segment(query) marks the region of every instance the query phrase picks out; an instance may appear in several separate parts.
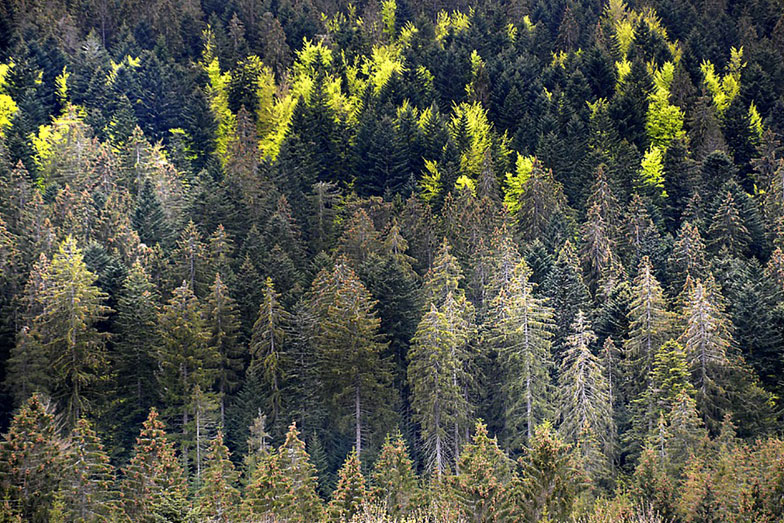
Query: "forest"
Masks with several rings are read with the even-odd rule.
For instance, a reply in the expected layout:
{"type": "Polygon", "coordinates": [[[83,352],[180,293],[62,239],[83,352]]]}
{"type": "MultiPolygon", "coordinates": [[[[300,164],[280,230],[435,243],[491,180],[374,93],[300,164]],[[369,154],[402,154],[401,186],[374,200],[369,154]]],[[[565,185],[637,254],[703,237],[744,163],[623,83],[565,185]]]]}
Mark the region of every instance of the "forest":
{"type": "Polygon", "coordinates": [[[0,0],[0,522],[557,522],[771,522],[784,520],[784,7],[779,0],[179,0],[0,0]]]}

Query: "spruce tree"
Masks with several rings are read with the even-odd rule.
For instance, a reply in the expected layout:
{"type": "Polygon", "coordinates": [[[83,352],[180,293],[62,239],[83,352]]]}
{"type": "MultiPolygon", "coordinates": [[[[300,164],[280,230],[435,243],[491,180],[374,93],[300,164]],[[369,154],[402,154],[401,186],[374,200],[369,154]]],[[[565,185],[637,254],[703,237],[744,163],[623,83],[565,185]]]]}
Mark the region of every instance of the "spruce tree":
{"type": "Polygon", "coordinates": [[[728,191],[722,200],[711,221],[708,233],[712,247],[718,251],[725,247],[732,255],[742,255],[748,248],[752,240],[748,230],[741,217],[734,199],[732,193],[728,191]]]}
{"type": "Polygon", "coordinates": [[[551,340],[554,328],[553,312],[544,299],[534,295],[533,286],[530,282],[531,271],[523,260],[513,270],[508,286],[499,293],[492,303],[492,340],[497,347],[504,372],[502,390],[505,400],[506,438],[508,445],[516,448],[532,437],[534,427],[548,415],[550,403],[550,392],[551,340]]]}
{"type": "Polygon", "coordinates": [[[563,185],[555,180],[552,170],[545,170],[537,160],[533,165],[528,178],[524,181],[517,205],[518,209],[515,215],[517,221],[519,233],[523,239],[530,240],[543,236],[551,220],[555,214],[566,209],[566,198],[563,192],[563,185]]]}
{"type": "Polygon", "coordinates": [[[191,446],[192,427],[190,423],[190,405],[194,388],[198,386],[203,391],[211,390],[216,378],[219,361],[219,355],[215,347],[209,345],[209,332],[206,327],[199,302],[186,281],[183,285],[174,290],[172,297],[158,315],[158,332],[160,347],[158,353],[160,370],[158,374],[159,385],[166,407],[165,414],[168,419],[178,424],[183,459],[187,464],[188,450],[191,446]]]}
{"type": "Polygon", "coordinates": [[[575,251],[571,244],[568,240],[560,250],[554,266],[543,284],[543,289],[550,301],[550,305],[556,313],[554,317],[556,326],[555,334],[556,348],[559,352],[564,348],[566,338],[570,335],[571,326],[575,320],[579,310],[588,310],[590,299],[587,288],[584,283],[575,251]]]}
{"type": "Polygon", "coordinates": [[[278,421],[278,417],[283,403],[283,393],[287,373],[290,366],[289,357],[286,348],[287,337],[291,334],[292,322],[292,315],[280,304],[280,295],[276,292],[274,284],[271,278],[267,278],[262,291],[262,299],[258,312],[257,318],[252,331],[250,345],[251,361],[249,370],[262,378],[267,390],[268,409],[271,413],[273,423],[278,421]]]}
{"type": "Polygon", "coordinates": [[[207,467],[202,476],[202,488],[197,492],[195,510],[199,517],[218,523],[224,523],[239,522],[240,493],[236,486],[238,481],[238,475],[231,460],[228,448],[224,445],[222,431],[219,430],[217,434],[210,444],[210,449],[207,458],[207,467]]]}
{"type": "Polygon", "coordinates": [[[91,410],[97,385],[106,366],[105,342],[108,335],[98,331],[97,325],[111,309],[103,305],[108,296],[96,286],[96,276],[87,269],[82,253],[72,237],[68,237],[61,244],[44,279],[42,293],[36,298],[43,310],[34,318],[31,334],[43,349],[52,365],[52,372],[49,378],[49,388],[54,399],[63,405],[67,425],[72,426],[84,414],[91,410]]]}
{"type": "Polygon", "coordinates": [[[209,333],[208,345],[212,352],[218,353],[219,361],[217,372],[217,389],[220,408],[220,424],[225,427],[225,407],[228,395],[237,389],[244,366],[243,357],[244,351],[238,340],[240,325],[235,301],[230,295],[227,287],[222,280],[220,272],[216,272],[215,279],[206,300],[206,327],[209,333]]]}
{"type": "Polygon", "coordinates": [[[640,263],[637,275],[634,280],[632,290],[632,299],[628,315],[629,327],[629,337],[624,343],[625,361],[628,380],[630,397],[635,397],[645,389],[653,364],[653,359],[659,348],[672,333],[674,320],[674,316],[668,311],[662,288],[653,273],[653,269],[648,258],[644,257],[640,263]]]}
{"type": "Polygon", "coordinates": [[[420,496],[418,481],[407,447],[402,435],[398,429],[394,437],[387,433],[386,438],[374,467],[372,475],[373,486],[371,490],[372,498],[393,518],[403,517],[411,513],[420,496]]]}
{"type": "Polygon", "coordinates": [[[117,303],[117,315],[115,321],[117,336],[110,355],[114,370],[114,380],[119,403],[117,414],[128,436],[120,438],[128,450],[132,446],[133,436],[128,428],[137,426],[143,422],[150,408],[157,403],[156,380],[157,361],[156,350],[158,346],[157,337],[157,318],[159,298],[158,293],[142,265],[138,262],[133,265],[124,282],[117,303]]]}
{"type": "Polygon", "coordinates": [[[380,322],[374,310],[375,304],[370,294],[345,261],[341,259],[331,272],[322,271],[312,285],[313,301],[312,305],[317,324],[315,340],[318,351],[320,371],[329,397],[334,401],[344,425],[352,425],[357,455],[361,454],[363,438],[376,434],[382,420],[392,417],[390,405],[392,399],[390,384],[392,377],[390,363],[383,355],[388,343],[383,341],[380,332],[380,322]]]}
{"type": "Polygon", "coordinates": [[[323,515],[323,509],[322,502],[317,493],[318,483],[316,469],[310,460],[310,455],[306,452],[304,441],[300,440],[296,424],[292,422],[286,434],[284,443],[278,448],[277,455],[278,465],[281,473],[291,487],[289,493],[291,497],[290,504],[276,514],[286,521],[300,521],[304,523],[308,521],[318,521],[323,515]]]}
{"type": "Polygon", "coordinates": [[[608,295],[617,276],[613,273],[619,272],[614,252],[614,242],[610,233],[609,228],[601,214],[601,209],[597,203],[590,208],[584,225],[582,229],[582,239],[583,243],[580,253],[584,274],[589,290],[595,297],[608,295]]]}
{"type": "Polygon", "coordinates": [[[328,508],[328,512],[331,521],[348,521],[360,512],[368,497],[364,476],[361,471],[359,458],[355,450],[351,451],[338,473],[338,480],[336,488],[332,495],[328,508]]]}
{"type": "Polygon", "coordinates": [[[69,445],[64,457],[63,466],[64,474],[60,488],[65,518],[70,521],[109,521],[120,516],[121,508],[118,502],[118,494],[115,490],[115,472],[98,437],[86,419],[80,417],[71,433],[69,445]]]}
{"type": "Polygon", "coordinates": [[[0,487],[8,500],[14,515],[33,523],[49,522],[48,512],[52,505],[65,471],[62,466],[65,443],[60,438],[53,407],[47,398],[36,393],[31,396],[14,415],[7,433],[4,434],[0,448],[0,487]]]}
{"type": "Polygon", "coordinates": [[[207,269],[207,249],[202,240],[202,236],[192,221],[183,228],[172,255],[172,282],[175,286],[180,281],[184,281],[194,294],[200,297],[204,296],[209,284],[207,269]]]}
{"type": "MultiPolygon", "coordinates": [[[[469,416],[469,407],[460,384],[465,382],[464,369],[464,353],[465,335],[457,317],[439,311],[433,303],[429,312],[425,314],[419,324],[409,352],[408,381],[411,388],[411,403],[413,410],[413,419],[419,424],[429,470],[439,477],[446,471],[450,458],[457,460],[459,430],[469,416]]],[[[444,306],[454,310],[453,301],[449,293],[448,302],[444,306]]]]}
{"type": "Polygon", "coordinates": [[[458,473],[454,476],[452,486],[456,499],[461,511],[468,520],[474,522],[495,521],[501,519],[501,513],[506,501],[507,491],[512,475],[510,460],[497,445],[497,439],[489,437],[486,425],[479,421],[476,425],[471,443],[464,446],[457,464],[458,473]]]}
{"type": "Polygon", "coordinates": [[[676,295],[683,290],[685,282],[689,277],[693,280],[704,277],[707,265],[705,245],[697,227],[684,220],[680,229],[669,259],[668,266],[672,283],[672,294],[676,295]]]}
{"type": "Polygon", "coordinates": [[[131,520],[149,522],[159,521],[170,509],[179,510],[182,515],[187,510],[185,473],[175,455],[174,446],[165,433],[164,424],[159,418],[158,412],[153,408],[143,426],[137,440],[131,460],[123,470],[123,475],[120,486],[125,513],[131,520]]]}
{"type": "Polygon", "coordinates": [[[561,424],[558,429],[567,442],[581,443],[586,438],[594,438],[598,443],[598,448],[590,447],[582,447],[586,470],[594,477],[599,477],[607,470],[606,451],[612,444],[611,439],[614,433],[614,424],[609,395],[609,386],[600,361],[591,351],[592,344],[596,341],[596,337],[587,321],[583,312],[579,311],[572,327],[573,333],[567,340],[568,347],[564,353],[561,373],[559,377],[560,413],[561,424]]]}

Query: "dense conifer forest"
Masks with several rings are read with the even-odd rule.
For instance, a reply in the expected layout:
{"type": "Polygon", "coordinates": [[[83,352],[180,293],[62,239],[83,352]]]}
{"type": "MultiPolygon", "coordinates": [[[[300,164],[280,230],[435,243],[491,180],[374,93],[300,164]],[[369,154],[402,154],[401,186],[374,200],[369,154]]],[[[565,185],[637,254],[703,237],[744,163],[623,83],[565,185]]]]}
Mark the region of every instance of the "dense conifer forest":
{"type": "Polygon", "coordinates": [[[784,519],[784,10],[780,0],[356,0],[0,0],[0,495],[0,522],[484,522],[499,521],[772,522],[784,519]]]}

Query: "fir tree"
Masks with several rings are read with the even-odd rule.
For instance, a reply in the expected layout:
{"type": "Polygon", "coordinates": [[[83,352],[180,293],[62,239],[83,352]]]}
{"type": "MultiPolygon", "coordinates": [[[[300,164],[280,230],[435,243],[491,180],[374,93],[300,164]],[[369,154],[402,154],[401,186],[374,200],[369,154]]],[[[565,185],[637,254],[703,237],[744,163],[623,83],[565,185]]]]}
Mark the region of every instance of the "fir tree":
{"type": "Polygon", "coordinates": [[[153,408],[144,424],[138,437],[130,463],[123,470],[123,476],[120,484],[125,513],[132,520],[150,522],[158,520],[173,508],[179,510],[181,515],[187,510],[186,493],[186,481],[182,466],[176,458],[173,443],[167,439],[163,423],[159,420],[157,411],[153,408]]]}
{"type": "Polygon", "coordinates": [[[598,204],[594,204],[588,211],[587,220],[582,229],[583,245],[580,252],[587,285],[590,291],[595,297],[608,295],[613,283],[614,273],[618,270],[613,249],[614,243],[601,213],[601,209],[598,204]]]}
{"type": "Polygon", "coordinates": [[[292,423],[286,434],[284,443],[280,446],[277,452],[277,458],[281,474],[291,486],[289,493],[291,497],[289,505],[276,514],[286,521],[299,521],[303,522],[320,520],[323,515],[323,505],[317,493],[318,484],[316,470],[310,459],[310,455],[306,452],[304,441],[300,440],[296,424],[292,423]]]}
{"type": "Polygon", "coordinates": [[[389,361],[382,356],[387,344],[383,342],[379,330],[380,322],[374,310],[375,304],[367,290],[344,261],[339,261],[331,272],[322,271],[313,283],[312,292],[315,299],[312,305],[318,325],[315,339],[320,361],[320,371],[330,396],[336,402],[344,420],[352,419],[357,456],[361,453],[363,433],[372,434],[379,421],[391,417],[390,406],[391,392],[389,385],[392,377],[389,361]]]}
{"type": "Polygon", "coordinates": [[[556,313],[554,317],[556,326],[555,334],[556,348],[560,351],[564,345],[564,341],[570,333],[571,326],[575,319],[579,310],[588,310],[590,299],[587,288],[584,283],[574,249],[568,240],[560,250],[554,266],[543,285],[544,292],[550,299],[550,305],[556,313]]]}
{"type": "Polygon", "coordinates": [[[202,488],[197,492],[196,509],[197,514],[214,522],[227,523],[240,521],[239,507],[240,503],[240,493],[236,486],[239,477],[230,458],[229,449],[223,444],[223,432],[219,430],[217,434],[210,444],[210,449],[207,458],[207,467],[202,476],[202,488]]]}
{"type": "Polygon", "coordinates": [[[80,418],[71,434],[69,447],[64,457],[63,468],[65,472],[60,488],[65,518],[71,521],[109,521],[120,516],[120,509],[114,483],[115,473],[98,437],[86,419],[80,418]]]}
{"type": "Polygon", "coordinates": [[[384,508],[391,517],[402,517],[411,513],[420,495],[418,483],[412,460],[409,456],[407,446],[399,429],[393,437],[388,433],[379,456],[374,466],[372,477],[373,487],[371,491],[372,498],[384,508]]]}
{"type": "Polygon", "coordinates": [[[744,224],[734,200],[732,193],[728,191],[722,201],[715,213],[711,221],[708,233],[711,240],[711,245],[717,250],[725,248],[733,255],[743,254],[746,250],[751,242],[751,238],[748,230],[744,224]]]}
{"type": "Polygon", "coordinates": [[[503,395],[507,398],[505,411],[507,439],[510,446],[517,447],[532,437],[533,429],[548,413],[550,394],[551,339],[554,326],[552,309],[547,306],[545,300],[534,295],[533,286],[529,280],[531,272],[526,263],[522,260],[514,269],[508,286],[499,293],[492,304],[493,340],[497,345],[504,371],[503,395]]]}
{"type": "Polygon", "coordinates": [[[203,296],[208,286],[206,247],[202,240],[201,234],[191,220],[183,229],[172,256],[173,282],[184,281],[194,294],[198,296],[203,296]]]}
{"type": "Polygon", "coordinates": [[[242,357],[244,351],[238,341],[238,336],[240,327],[236,307],[236,303],[230,295],[226,286],[222,280],[220,272],[216,272],[215,278],[206,301],[206,327],[209,332],[208,345],[212,352],[216,352],[220,360],[217,371],[217,384],[220,409],[220,418],[221,426],[225,426],[225,407],[228,395],[238,387],[244,364],[242,357]]]}
{"type": "Polygon", "coordinates": [[[328,508],[329,517],[333,521],[345,521],[349,520],[361,511],[363,504],[367,501],[368,495],[364,477],[360,469],[360,462],[356,451],[352,450],[346,459],[338,474],[338,482],[328,508]]]}
{"type": "Polygon", "coordinates": [[[65,444],[60,438],[53,407],[45,397],[34,393],[22,406],[12,419],[11,424],[0,445],[0,487],[10,503],[13,514],[25,521],[36,523],[49,521],[48,514],[65,471],[62,467],[65,444]]]}

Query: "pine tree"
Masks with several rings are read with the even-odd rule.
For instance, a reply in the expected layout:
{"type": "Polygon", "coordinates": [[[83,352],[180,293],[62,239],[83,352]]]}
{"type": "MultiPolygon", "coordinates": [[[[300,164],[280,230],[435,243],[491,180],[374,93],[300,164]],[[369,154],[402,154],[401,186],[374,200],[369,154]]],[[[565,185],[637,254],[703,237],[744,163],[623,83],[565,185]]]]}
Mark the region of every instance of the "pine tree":
{"type": "Polygon", "coordinates": [[[244,364],[242,357],[244,352],[238,340],[240,326],[235,301],[230,295],[227,287],[223,282],[220,272],[216,272],[215,278],[206,301],[206,327],[209,332],[208,345],[212,352],[216,352],[219,358],[219,365],[217,371],[217,384],[220,409],[220,420],[221,426],[225,426],[225,408],[227,396],[238,387],[244,364]]]}
{"type": "Polygon", "coordinates": [[[343,420],[352,420],[357,455],[361,454],[363,435],[377,434],[378,422],[390,417],[391,390],[389,386],[392,378],[389,361],[382,356],[388,344],[383,342],[379,331],[380,322],[374,310],[375,304],[367,290],[345,261],[339,261],[331,272],[323,270],[313,283],[312,290],[314,301],[312,305],[317,321],[316,343],[321,373],[329,398],[333,398],[343,420]]]}
{"type": "Polygon", "coordinates": [[[48,522],[48,511],[52,504],[64,472],[62,467],[65,444],[60,438],[53,407],[47,398],[36,393],[27,400],[13,417],[11,424],[0,445],[0,487],[5,496],[10,502],[13,512],[23,520],[38,523],[48,522]]]}
{"type": "Polygon", "coordinates": [[[117,314],[115,322],[117,335],[111,355],[114,371],[114,380],[119,403],[118,407],[120,411],[117,415],[128,435],[120,440],[130,448],[134,437],[127,428],[137,426],[143,422],[150,408],[157,403],[156,382],[157,359],[156,354],[157,344],[157,318],[159,297],[157,291],[142,265],[138,262],[134,264],[124,282],[117,303],[117,314]]]}
{"type": "Polygon", "coordinates": [[[31,334],[42,347],[52,366],[49,389],[55,400],[64,404],[67,425],[71,426],[84,414],[91,410],[94,391],[106,364],[105,342],[107,335],[98,331],[96,324],[111,310],[103,304],[108,296],[96,286],[96,276],[88,270],[81,251],[73,238],[69,237],[63,241],[53,259],[43,284],[42,293],[36,298],[43,308],[40,314],[34,318],[31,334]]]}
{"type": "Polygon", "coordinates": [[[219,430],[211,442],[207,462],[207,467],[202,476],[202,486],[197,494],[196,511],[201,517],[217,523],[239,522],[240,493],[236,486],[239,477],[230,458],[229,449],[224,445],[222,431],[219,430]]]}
{"type": "Polygon", "coordinates": [[[648,258],[644,257],[641,261],[632,289],[633,295],[628,316],[629,326],[629,337],[624,343],[625,360],[627,371],[630,397],[635,397],[645,389],[653,364],[654,357],[662,344],[672,334],[674,319],[673,315],[667,311],[666,302],[660,285],[653,273],[653,269],[648,258]]]}
{"type": "Polygon", "coordinates": [[[374,467],[372,477],[373,487],[371,491],[372,498],[393,518],[403,517],[411,513],[420,495],[417,477],[405,442],[399,429],[394,436],[387,434],[386,438],[374,467]]]}
{"type": "Polygon", "coordinates": [[[71,434],[70,443],[64,457],[63,468],[65,472],[60,487],[65,517],[70,521],[108,521],[119,517],[121,508],[118,503],[114,485],[115,473],[98,437],[86,419],[80,418],[71,434]]]}
{"type": "Polygon", "coordinates": [[[360,462],[356,451],[352,450],[346,459],[338,474],[338,483],[328,507],[329,516],[332,521],[347,521],[360,512],[368,497],[365,480],[360,468],[360,462]]]}
{"type": "Polygon", "coordinates": [[[560,407],[560,423],[559,430],[567,442],[581,443],[586,437],[594,437],[599,444],[598,448],[584,448],[582,457],[591,476],[598,477],[604,472],[607,465],[605,453],[612,443],[611,439],[614,432],[614,425],[609,395],[609,386],[600,361],[591,351],[591,345],[596,341],[596,337],[587,321],[583,312],[579,311],[572,327],[573,333],[567,340],[568,347],[564,354],[561,373],[559,377],[560,407]]]}
{"type": "MultiPolygon", "coordinates": [[[[425,314],[419,324],[409,352],[408,382],[411,388],[411,403],[414,413],[413,418],[419,425],[427,459],[427,467],[439,478],[445,471],[450,458],[457,460],[460,429],[467,420],[470,410],[461,386],[468,378],[464,375],[465,343],[465,332],[460,327],[460,317],[450,312],[440,312],[433,303],[429,312],[425,314]]],[[[444,309],[450,311],[455,310],[454,301],[449,293],[444,309]]]]}
{"type": "Polygon", "coordinates": [[[507,442],[510,447],[517,447],[532,437],[533,429],[548,413],[550,393],[551,340],[554,328],[554,313],[545,300],[534,295],[533,286],[529,280],[531,271],[522,260],[514,269],[508,286],[499,293],[492,303],[492,340],[499,351],[504,373],[502,390],[506,405],[505,410],[507,442]]]}
{"type": "Polygon", "coordinates": [[[186,281],[183,285],[174,290],[172,297],[159,314],[158,321],[160,348],[158,353],[160,369],[158,375],[159,385],[166,408],[165,412],[167,419],[179,421],[180,442],[184,461],[187,463],[192,428],[189,422],[191,397],[194,387],[198,386],[204,391],[210,390],[215,382],[217,368],[220,360],[216,349],[208,344],[209,332],[206,327],[199,302],[186,281]]]}
{"type": "Polygon", "coordinates": [[[164,429],[164,425],[159,419],[157,411],[153,408],[144,424],[136,442],[133,455],[129,463],[123,470],[123,477],[120,485],[125,513],[131,520],[149,522],[158,521],[168,510],[178,509],[182,515],[187,509],[185,476],[182,467],[176,458],[173,443],[169,441],[164,429]]]}
{"type": "Polygon", "coordinates": [[[504,506],[508,487],[512,474],[510,460],[497,445],[497,439],[489,437],[486,425],[478,421],[470,444],[464,446],[457,464],[457,474],[453,479],[453,491],[462,513],[472,522],[495,521],[501,518],[501,512],[504,506]]]}
{"type": "Polygon", "coordinates": [[[262,299],[258,312],[257,319],[253,327],[250,344],[250,351],[252,358],[249,370],[262,377],[268,392],[268,402],[269,410],[272,414],[272,421],[277,423],[283,402],[283,393],[286,377],[290,364],[286,348],[286,342],[292,327],[292,315],[284,309],[280,302],[280,295],[275,291],[275,287],[271,278],[267,278],[263,290],[262,299]]]}

